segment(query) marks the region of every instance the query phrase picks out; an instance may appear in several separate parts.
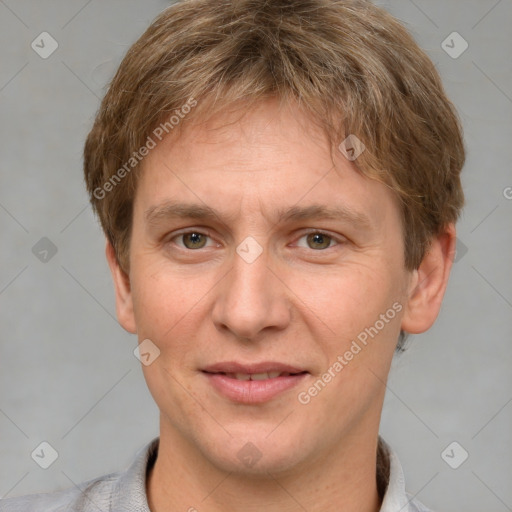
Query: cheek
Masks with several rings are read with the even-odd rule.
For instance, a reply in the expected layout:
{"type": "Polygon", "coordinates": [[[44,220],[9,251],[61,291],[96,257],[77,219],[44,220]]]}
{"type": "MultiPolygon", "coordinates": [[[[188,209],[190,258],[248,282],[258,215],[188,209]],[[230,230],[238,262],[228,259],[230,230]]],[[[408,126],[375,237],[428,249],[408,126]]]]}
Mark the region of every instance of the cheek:
{"type": "Polygon", "coordinates": [[[133,294],[134,312],[140,336],[158,339],[167,338],[176,329],[186,324],[187,316],[193,315],[193,306],[199,299],[195,297],[201,291],[198,286],[196,280],[187,280],[174,276],[167,271],[150,264],[146,265],[142,264],[134,270],[134,276],[132,292],[133,294]]]}
{"type": "Polygon", "coordinates": [[[219,281],[218,274],[198,271],[194,273],[181,273],[175,269],[170,269],[166,262],[155,262],[149,257],[134,268],[134,280],[133,295],[134,311],[139,339],[150,338],[161,350],[161,362],[167,367],[177,367],[188,368],[191,364],[190,359],[197,350],[203,350],[205,342],[209,337],[205,334],[211,326],[211,295],[215,293],[215,286],[219,281]]]}
{"type": "Polygon", "coordinates": [[[308,306],[337,333],[351,333],[355,329],[363,327],[370,321],[374,321],[389,307],[388,303],[393,293],[391,284],[386,272],[376,270],[370,267],[366,267],[359,262],[355,264],[347,264],[333,272],[328,271],[323,275],[297,276],[295,288],[299,290],[297,295],[301,297],[308,306]]]}
{"type": "Polygon", "coordinates": [[[311,305],[309,314],[311,321],[319,324],[318,319],[329,328],[329,336],[322,339],[331,365],[340,356],[347,354],[348,363],[345,373],[349,373],[362,365],[371,365],[377,369],[391,357],[400,331],[400,320],[403,309],[399,287],[396,283],[400,281],[391,270],[382,265],[377,271],[374,267],[355,265],[351,268],[345,268],[328,279],[325,291],[311,280],[304,281],[304,287],[301,292],[307,299],[307,304],[311,305]]]}

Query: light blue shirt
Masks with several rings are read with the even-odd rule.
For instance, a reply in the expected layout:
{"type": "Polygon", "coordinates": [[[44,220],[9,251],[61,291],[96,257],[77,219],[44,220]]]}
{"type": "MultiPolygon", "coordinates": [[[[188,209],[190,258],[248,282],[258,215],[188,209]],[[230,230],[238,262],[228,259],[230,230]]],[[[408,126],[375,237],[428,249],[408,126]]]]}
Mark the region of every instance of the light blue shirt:
{"type": "MultiPolygon", "coordinates": [[[[138,512],[150,512],[147,500],[146,487],[146,473],[153,466],[157,455],[159,438],[156,438],[138,452],[134,461],[127,470],[106,475],[89,481],[79,485],[80,489],[75,487],[57,492],[36,494],[0,500],[0,512],[138,512]]],[[[387,485],[380,512],[432,512],[409,496],[405,490],[405,481],[401,465],[395,453],[383,440],[379,438],[379,455],[388,459],[384,461],[377,461],[385,466],[389,465],[389,474],[387,485]]],[[[386,488],[386,481],[380,483],[386,488]]]]}

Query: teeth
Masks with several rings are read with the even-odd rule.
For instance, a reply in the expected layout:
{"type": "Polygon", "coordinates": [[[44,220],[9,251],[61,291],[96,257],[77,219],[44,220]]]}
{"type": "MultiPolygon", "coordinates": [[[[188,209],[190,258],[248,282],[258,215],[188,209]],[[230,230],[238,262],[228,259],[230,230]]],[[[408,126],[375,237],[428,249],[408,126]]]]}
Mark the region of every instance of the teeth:
{"type": "Polygon", "coordinates": [[[251,374],[250,378],[252,379],[250,380],[265,380],[269,378],[269,374],[267,373],[257,373],[255,374],[251,374]]]}
{"type": "Polygon", "coordinates": [[[250,380],[251,376],[248,374],[237,373],[233,374],[229,374],[229,376],[233,376],[235,379],[240,380],[246,381],[250,380]]]}

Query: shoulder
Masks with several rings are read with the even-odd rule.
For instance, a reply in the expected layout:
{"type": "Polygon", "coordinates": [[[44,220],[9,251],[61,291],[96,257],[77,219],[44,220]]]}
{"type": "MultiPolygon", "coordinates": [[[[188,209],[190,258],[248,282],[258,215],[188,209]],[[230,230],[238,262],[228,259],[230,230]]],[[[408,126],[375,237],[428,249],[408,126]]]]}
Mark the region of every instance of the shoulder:
{"type": "Polygon", "coordinates": [[[408,512],[434,512],[432,509],[428,508],[424,505],[418,501],[414,499],[408,494],[407,495],[410,499],[409,505],[408,512]]]}
{"type": "Polygon", "coordinates": [[[407,498],[410,500],[408,504],[409,508],[408,507],[408,512],[434,512],[432,510],[413,498],[410,494],[406,494],[407,498]]]}
{"type": "Polygon", "coordinates": [[[133,462],[126,470],[104,475],[67,489],[51,493],[36,494],[0,500],[0,512],[62,512],[66,511],[79,512],[117,512],[121,510],[131,510],[139,512],[149,512],[145,487],[147,470],[155,463],[158,452],[159,438],[155,438],[138,452],[133,462]]]}
{"type": "Polygon", "coordinates": [[[94,479],[81,484],[80,488],[76,487],[50,493],[42,493],[0,500],[0,512],[61,512],[68,511],[85,512],[102,510],[106,512],[110,510],[111,499],[115,486],[119,479],[120,473],[112,473],[94,479]]]}

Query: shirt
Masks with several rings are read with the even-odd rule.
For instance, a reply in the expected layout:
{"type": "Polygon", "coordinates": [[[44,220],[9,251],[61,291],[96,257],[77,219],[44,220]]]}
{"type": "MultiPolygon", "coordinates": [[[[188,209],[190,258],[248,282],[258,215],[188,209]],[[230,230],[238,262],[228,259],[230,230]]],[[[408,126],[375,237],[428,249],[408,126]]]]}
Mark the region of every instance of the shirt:
{"type": "MultiPolygon", "coordinates": [[[[0,512],[150,512],[147,500],[146,487],[146,476],[157,458],[159,440],[158,436],[139,451],[128,469],[96,478],[79,485],[80,489],[75,487],[51,493],[43,493],[0,500],[0,512]]],[[[395,453],[383,439],[379,437],[377,460],[377,477],[379,490],[384,493],[383,500],[380,512],[432,512],[405,492],[405,482],[402,467],[395,453]]]]}

